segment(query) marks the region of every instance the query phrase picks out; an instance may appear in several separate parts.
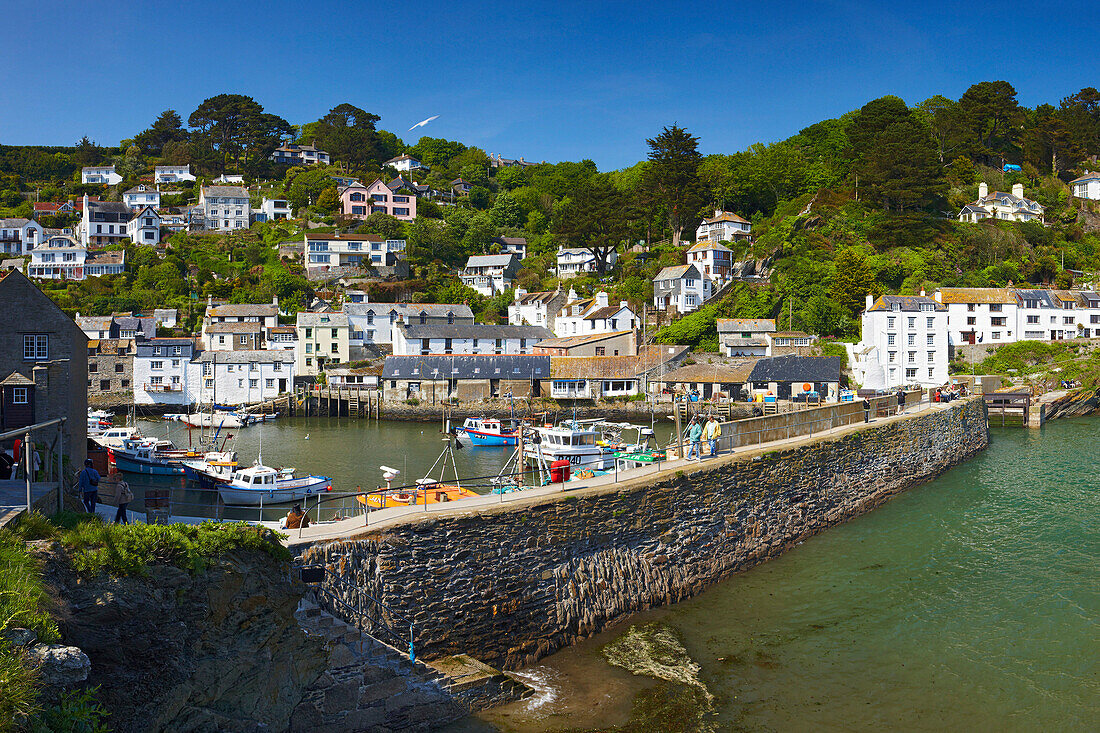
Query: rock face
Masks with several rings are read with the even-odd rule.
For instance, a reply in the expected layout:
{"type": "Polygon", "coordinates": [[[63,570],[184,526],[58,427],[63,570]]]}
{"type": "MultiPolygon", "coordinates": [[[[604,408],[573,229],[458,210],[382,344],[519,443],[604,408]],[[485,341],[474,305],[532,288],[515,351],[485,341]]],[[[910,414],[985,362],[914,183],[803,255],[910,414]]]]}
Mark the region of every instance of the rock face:
{"type": "Polygon", "coordinates": [[[88,678],[91,666],[88,656],[80,648],[54,644],[38,644],[25,647],[25,656],[31,666],[37,669],[40,684],[48,691],[57,691],[68,690],[83,682],[88,678]]]}
{"type": "Polygon", "coordinates": [[[1093,392],[1082,390],[1049,403],[1047,409],[1046,420],[1067,417],[1076,417],[1090,415],[1100,411],[1100,390],[1093,392]]]}
{"type": "MultiPolygon", "coordinates": [[[[524,665],[637,611],[686,599],[720,580],[778,554],[804,538],[872,509],[893,495],[929,479],[988,446],[988,423],[984,403],[976,397],[942,410],[876,426],[838,438],[823,438],[787,451],[715,459],[697,467],[578,494],[565,493],[485,511],[427,517],[350,540],[306,549],[306,560],[321,562],[416,625],[419,654],[428,658],[465,653],[504,669],[524,665]]],[[[359,600],[349,591],[343,599],[354,607],[359,600]]]]}
{"type": "Polygon", "coordinates": [[[64,641],[83,650],[92,668],[86,684],[100,686],[98,698],[111,713],[111,729],[122,732],[163,730],[285,730],[292,710],[329,664],[320,640],[305,635],[294,617],[303,589],[287,581],[286,569],[258,552],[225,556],[198,577],[168,566],[154,566],[148,578],[77,577],[55,551],[40,547],[47,561],[47,579],[61,603],[59,623],[64,641]]]}

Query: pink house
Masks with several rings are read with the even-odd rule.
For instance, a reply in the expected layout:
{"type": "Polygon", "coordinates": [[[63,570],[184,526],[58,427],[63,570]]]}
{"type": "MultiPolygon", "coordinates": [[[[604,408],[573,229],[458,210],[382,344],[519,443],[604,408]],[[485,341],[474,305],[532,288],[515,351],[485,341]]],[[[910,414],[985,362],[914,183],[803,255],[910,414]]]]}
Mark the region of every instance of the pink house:
{"type": "Polygon", "coordinates": [[[389,214],[401,220],[410,221],[416,218],[416,196],[403,192],[399,193],[392,190],[379,178],[367,186],[358,183],[343,187],[339,191],[343,214],[364,220],[370,214],[378,212],[389,214]]]}

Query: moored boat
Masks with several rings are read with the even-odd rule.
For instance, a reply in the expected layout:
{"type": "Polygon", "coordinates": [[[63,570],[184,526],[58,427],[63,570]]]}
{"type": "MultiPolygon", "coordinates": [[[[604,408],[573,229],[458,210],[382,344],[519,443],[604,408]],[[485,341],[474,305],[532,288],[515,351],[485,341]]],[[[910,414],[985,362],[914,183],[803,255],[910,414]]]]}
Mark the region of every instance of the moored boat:
{"type": "Polygon", "coordinates": [[[201,457],[182,459],[181,464],[188,479],[197,483],[203,488],[216,488],[220,485],[229,484],[238,466],[236,451],[209,452],[201,457]]]}
{"type": "Polygon", "coordinates": [[[441,483],[433,479],[420,479],[415,486],[392,491],[371,493],[358,497],[359,502],[372,509],[380,509],[404,506],[411,506],[440,503],[478,496],[475,492],[457,485],[441,483]]]}
{"type": "Polygon", "coordinates": [[[325,476],[308,476],[300,478],[294,477],[294,469],[285,469],[279,470],[263,465],[257,461],[253,466],[235,471],[230,481],[219,485],[218,490],[225,505],[244,505],[275,504],[299,501],[309,496],[332,490],[332,479],[325,476]]]}
{"type": "Polygon", "coordinates": [[[503,421],[495,418],[471,418],[466,419],[462,427],[455,429],[456,436],[460,442],[467,443],[474,446],[515,446],[518,442],[518,428],[514,420],[503,421]]]}
{"type": "Polygon", "coordinates": [[[524,454],[527,459],[546,466],[560,460],[568,460],[570,465],[602,470],[613,468],[615,447],[600,444],[603,435],[591,424],[586,424],[575,421],[568,421],[559,426],[543,427],[536,427],[532,429],[531,443],[527,443],[526,431],[525,436],[524,454]]]}

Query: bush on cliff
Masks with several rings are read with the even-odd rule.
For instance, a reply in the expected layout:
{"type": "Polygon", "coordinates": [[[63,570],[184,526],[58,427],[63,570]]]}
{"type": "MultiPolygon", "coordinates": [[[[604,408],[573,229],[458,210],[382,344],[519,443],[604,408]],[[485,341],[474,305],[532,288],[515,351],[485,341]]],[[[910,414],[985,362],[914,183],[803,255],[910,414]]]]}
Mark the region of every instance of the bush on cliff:
{"type": "Polygon", "coordinates": [[[118,575],[144,575],[151,564],[168,564],[195,574],[203,571],[209,560],[234,550],[252,550],[266,553],[276,560],[289,561],[290,553],[280,542],[277,534],[268,529],[235,522],[218,523],[155,525],[144,524],[122,525],[106,524],[97,517],[71,513],[61,513],[48,520],[38,515],[25,519],[20,530],[26,539],[55,539],[67,548],[74,570],[91,575],[104,571],[118,575]]]}

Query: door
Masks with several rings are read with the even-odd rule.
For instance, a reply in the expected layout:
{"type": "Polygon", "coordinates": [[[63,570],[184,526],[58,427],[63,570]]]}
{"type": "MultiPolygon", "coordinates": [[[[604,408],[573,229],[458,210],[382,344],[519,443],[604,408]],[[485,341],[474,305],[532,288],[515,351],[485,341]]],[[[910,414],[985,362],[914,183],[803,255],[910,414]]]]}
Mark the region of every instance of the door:
{"type": "Polygon", "coordinates": [[[791,383],[787,382],[779,382],[777,385],[777,397],[780,399],[790,399],[791,395],[791,383]]]}
{"type": "Polygon", "coordinates": [[[278,380],[278,389],[280,393],[287,392],[287,381],[284,377],[278,380]]]}
{"type": "Polygon", "coordinates": [[[976,343],[976,335],[974,331],[963,333],[964,340],[965,338],[966,343],[972,345],[976,343]]]}

